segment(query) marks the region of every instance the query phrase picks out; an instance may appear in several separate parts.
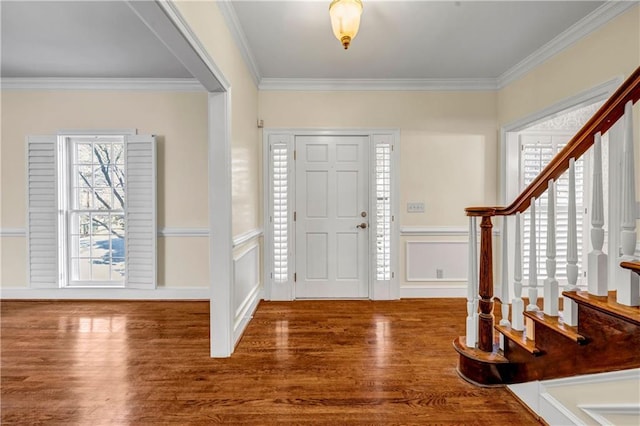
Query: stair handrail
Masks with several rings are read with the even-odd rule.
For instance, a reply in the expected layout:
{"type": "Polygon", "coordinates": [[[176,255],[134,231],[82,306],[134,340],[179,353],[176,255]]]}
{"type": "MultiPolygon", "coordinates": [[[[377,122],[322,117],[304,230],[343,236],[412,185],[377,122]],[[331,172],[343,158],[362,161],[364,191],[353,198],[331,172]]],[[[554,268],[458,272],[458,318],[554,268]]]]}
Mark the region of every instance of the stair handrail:
{"type": "Polygon", "coordinates": [[[511,204],[505,207],[469,207],[465,209],[468,216],[509,216],[518,212],[523,213],[528,209],[532,198],[538,199],[547,189],[549,181],[555,180],[568,170],[570,158],[579,159],[594,143],[595,133],[605,134],[624,114],[625,104],[630,101],[634,103],[640,99],[640,66],[630,76],[599,109],[595,114],[575,135],[538,175],[516,198],[511,204]]]}
{"type": "Polygon", "coordinates": [[[629,262],[625,261],[626,262],[621,262],[620,266],[623,268],[630,270],[638,274],[640,274],[640,261],[629,262]]]}

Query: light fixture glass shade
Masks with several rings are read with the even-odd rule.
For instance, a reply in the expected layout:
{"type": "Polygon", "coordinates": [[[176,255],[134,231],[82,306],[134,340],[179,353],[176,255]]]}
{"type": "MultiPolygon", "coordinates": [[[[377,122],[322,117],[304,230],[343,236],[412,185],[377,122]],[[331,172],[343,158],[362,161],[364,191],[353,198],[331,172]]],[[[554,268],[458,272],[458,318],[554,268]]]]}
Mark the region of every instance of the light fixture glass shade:
{"type": "Polygon", "coordinates": [[[333,0],[329,8],[332,28],[335,36],[343,45],[346,50],[349,46],[351,41],[356,35],[358,31],[360,23],[360,18],[363,8],[361,0],[333,0]]]}

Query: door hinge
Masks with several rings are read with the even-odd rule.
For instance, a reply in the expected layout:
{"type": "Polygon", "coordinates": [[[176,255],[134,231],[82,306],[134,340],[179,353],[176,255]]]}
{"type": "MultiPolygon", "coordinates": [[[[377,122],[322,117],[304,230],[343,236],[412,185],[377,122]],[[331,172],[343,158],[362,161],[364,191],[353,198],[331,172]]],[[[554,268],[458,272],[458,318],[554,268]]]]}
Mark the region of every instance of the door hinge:
{"type": "Polygon", "coordinates": [[[395,221],[395,217],[396,216],[392,215],[391,220],[393,223],[395,221]]]}
{"type": "Polygon", "coordinates": [[[393,272],[391,272],[391,278],[394,278],[395,277],[395,273],[393,272]]]}
{"type": "Polygon", "coordinates": [[[293,152],[293,156],[294,162],[297,158],[297,152],[295,149],[293,152]]]}
{"type": "Polygon", "coordinates": [[[297,212],[294,211],[293,216],[294,223],[297,219],[297,212]]]}
{"type": "Polygon", "coordinates": [[[297,273],[294,273],[294,282],[297,282],[297,273]]]}
{"type": "Polygon", "coordinates": [[[391,151],[394,151],[394,145],[391,145],[391,151]]]}

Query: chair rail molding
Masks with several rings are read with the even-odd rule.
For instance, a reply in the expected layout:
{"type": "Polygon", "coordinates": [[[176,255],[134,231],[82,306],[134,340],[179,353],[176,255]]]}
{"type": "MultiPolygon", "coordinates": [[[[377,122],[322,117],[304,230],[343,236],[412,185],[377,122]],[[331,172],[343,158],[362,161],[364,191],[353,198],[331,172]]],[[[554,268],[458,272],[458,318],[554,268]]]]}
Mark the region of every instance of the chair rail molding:
{"type": "Polygon", "coordinates": [[[250,241],[263,236],[263,228],[256,228],[238,235],[233,238],[233,242],[232,244],[234,248],[235,248],[250,241]]]}
{"type": "Polygon", "coordinates": [[[0,237],[26,237],[26,232],[27,234],[26,228],[0,228],[0,237]]]}
{"type": "MultiPolygon", "coordinates": [[[[468,228],[464,226],[402,226],[400,229],[400,235],[404,237],[405,236],[453,236],[468,237],[468,228]]],[[[494,228],[492,232],[492,236],[500,236],[500,231],[498,228],[494,228]]]]}

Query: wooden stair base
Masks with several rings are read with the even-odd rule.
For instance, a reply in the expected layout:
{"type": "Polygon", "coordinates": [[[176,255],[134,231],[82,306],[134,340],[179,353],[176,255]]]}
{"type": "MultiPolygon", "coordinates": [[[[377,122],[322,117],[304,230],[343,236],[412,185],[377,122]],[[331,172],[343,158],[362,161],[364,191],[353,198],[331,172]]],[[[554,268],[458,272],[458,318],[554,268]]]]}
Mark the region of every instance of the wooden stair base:
{"type": "Polygon", "coordinates": [[[615,302],[615,292],[610,292],[607,297],[592,296],[585,292],[565,292],[564,295],[578,303],[578,327],[571,327],[564,324],[561,319],[536,312],[525,312],[526,317],[531,319],[534,326],[535,341],[526,339],[523,333],[496,324],[495,329],[504,335],[504,350],[500,351],[496,348],[490,353],[466,347],[464,337],[454,340],[454,346],[459,354],[458,370],[462,377],[474,383],[485,386],[524,382],[636,368],[640,366],[640,308],[620,305],[615,302]]]}
{"type": "Polygon", "coordinates": [[[466,380],[474,384],[485,387],[496,386],[500,386],[505,383],[501,374],[502,366],[506,366],[509,362],[501,353],[494,344],[494,349],[491,353],[480,350],[476,348],[471,348],[466,345],[464,335],[453,340],[453,345],[455,349],[459,354],[458,374],[466,380]]]}

